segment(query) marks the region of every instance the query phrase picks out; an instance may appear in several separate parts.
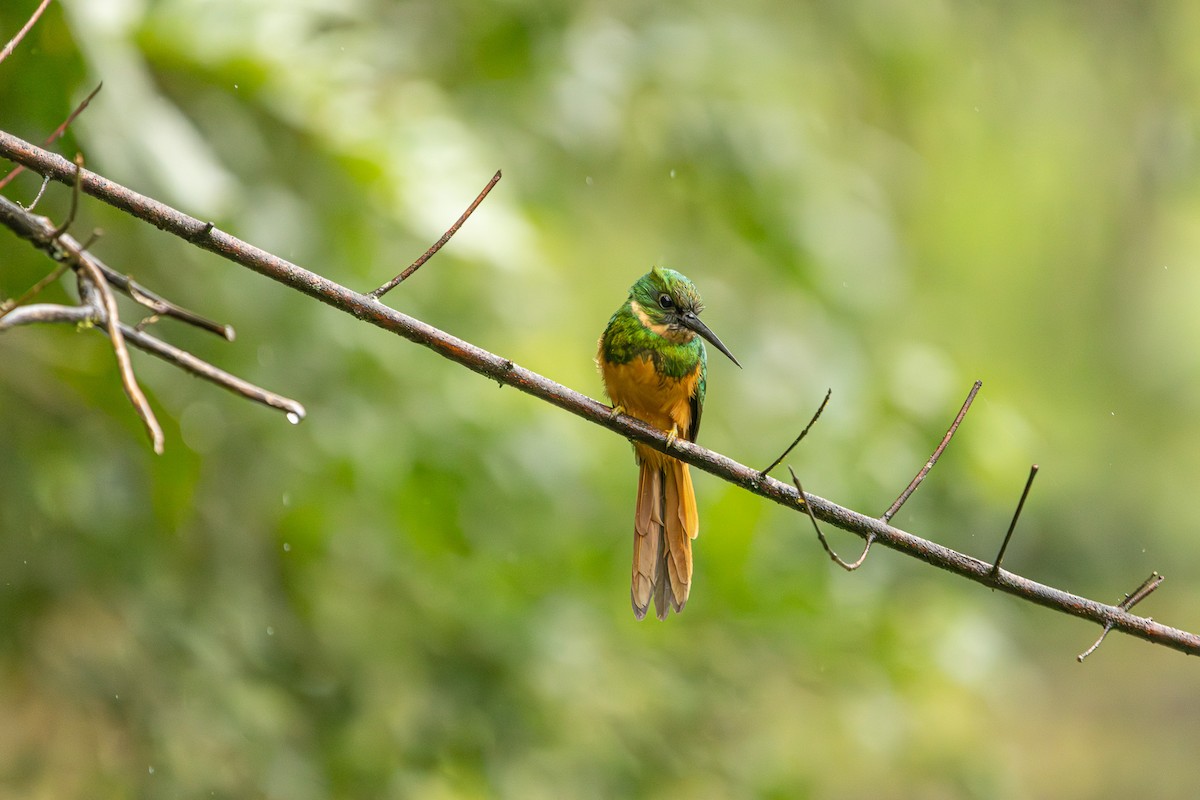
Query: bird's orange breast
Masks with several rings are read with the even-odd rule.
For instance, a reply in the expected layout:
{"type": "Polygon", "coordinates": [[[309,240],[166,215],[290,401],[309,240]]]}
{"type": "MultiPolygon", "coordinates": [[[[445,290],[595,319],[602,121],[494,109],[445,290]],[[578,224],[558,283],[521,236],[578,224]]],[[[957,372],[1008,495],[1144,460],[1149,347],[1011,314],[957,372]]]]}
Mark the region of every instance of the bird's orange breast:
{"type": "Polygon", "coordinates": [[[608,396],[614,405],[624,407],[626,413],[667,432],[675,428],[679,438],[687,438],[692,422],[692,398],[696,392],[700,376],[699,364],[692,372],[679,379],[664,376],[658,373],[650,357],[640,357],[623,364],[606,363],[601,357],[599,363],[608,396]]]}

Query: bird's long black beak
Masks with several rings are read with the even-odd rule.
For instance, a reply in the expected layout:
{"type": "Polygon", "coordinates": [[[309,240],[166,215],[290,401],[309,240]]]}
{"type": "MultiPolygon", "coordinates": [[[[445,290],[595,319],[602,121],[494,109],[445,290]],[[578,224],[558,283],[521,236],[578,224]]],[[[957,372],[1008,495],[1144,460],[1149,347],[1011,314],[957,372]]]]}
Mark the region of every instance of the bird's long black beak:
{"type": "Polygon", "coordinates": [[[682,314],[680,320],[682,324],[702,337],[724,354],[737,366],[741,367],[740,363],[720,340],[695,313],[689,311],[682,314]]]}

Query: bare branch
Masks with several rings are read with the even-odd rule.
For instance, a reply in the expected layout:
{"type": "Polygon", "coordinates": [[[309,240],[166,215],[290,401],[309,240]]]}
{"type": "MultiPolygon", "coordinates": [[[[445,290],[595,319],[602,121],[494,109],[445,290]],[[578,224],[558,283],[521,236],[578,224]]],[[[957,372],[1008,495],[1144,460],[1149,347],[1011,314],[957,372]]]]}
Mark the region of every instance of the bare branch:
{"type": "MultiPolygon", "coordinates": [[[[106,282],[110,281],[124,289],[136,300],[157,311],[208,329],[229,330],[225,338],[232,339],[232,328],[211,322],[164,299],[99,261],[68,233],[51,239],[55,227],[45,218],[30,214],[12,201],[0,195],[0,222],[36,246],[48,252],[61,266],[40,282],[36,289],[67,267],[85,268],[85,264],[95,268],[106,282]]],[[[118,335],[143,350],[248,399],[285,412],[291,421],[298,422],[306,416],[305,407],[296,401],[268,391],[241,379],[136,328],[118,322],[118,335]]],[[[0,315],[0,331],[26,324],[54,322],[93,322],[111,335],[108,312],[95,296],[85,297],[85,306],[40,305],[28,306],[22,304],[36,293],[30,289],[18,303],[11,304],[0,315]]],[[[81,286],[81,292],[92,293],[94,280],[81,286]]]]}
{"type": "MultiPolygon", "coordinates": [[[[1165,577],[1156,572],[1152,572],[1150,576],[1133,592],[1125,596],[1124,600],[1118,605],[1119,609],[1126,612],[1158,588],[1165,579],[1165,577]]],[[[1095,651],[1103,642],[1114,626],[1114,622],[1110,620],[1105,622],[1102,632],[1095,642],[1086,650],[1077,656],[1077,661],[1081,662],[1095,651]]]]}
{"type": "Polygon", "coordinates": [[[124,293],[136,302],[152,310],[158,315],[171,317],[217,335],[231,342],[237,337],[232,325],[218,323],[180,306],[164,298],[135,281],[129,276],[116,271],[93,255],[92,259],[110,284],[124,293]]]}
{"type": "Polygon", "coordinates": [[[393,279],[370,292],[369,296],[378,299],[408,278],[446,244],[482,202],[503,176],[499,169],[459,218],[443,235],[443,236],[420,257],[393,279]]]}
{"type": "MultiPolygon", "coordinates": [[[[43,146],[47,146],[55,141],[64,134],[69,125],[85,110],[104,85],[102,81],[68,116],[43,142],[43,146]]],[[[0,180],[0,189],[2,189],[26,168],[19,165],[0,180]]],[[[45,182],[43,182],[42,187],[29,207],[30,211],[35,206],[45,188],[45,182]]]]}
{"type": "Polygon", "coordinates": [[[71,186],[72,190],[69,210],[65,220],[48,235],[50,240],[56,240],[64,234],[74,222],[77,213],[80,193],[80,181],[84,163],[82,154],[77,154],[74,161],[75,169],[75,176],[71,186]]]}
{"type": "Polygon", "coordinates": [[[96,292],[98,307],[103,310],[103,323],[110,339],[125,392],[145,426],[150,437],[154,453],[162,455],[165,435],[136,379],[119,320],[116,300],[103,274],[90,259],[80,257],[78,250],[72,256],[72,261],[81,272],[81,281],[86,280],[96,292]]]}
{"type": "MultiPolygon", "coordinates": [[[[44,177],[41,182],[39,189],[32,200],[27,207],[27,210],[32,211],[40,201],[51,181],[49,177],[44,177]]],[[[12,178],[25,168],[19,165],[0,181],[0,190],[12,178]]]]}
{"type": "Polygon", "coordinates": [[[121,324],[121,332],[130,343],[155,356],[247,399],[284,412],[294,424],[305,418],[306,410],[301,403],[261,388],[208,363],[188,352],[167,343],[136,328],[121,324]]]}
{"type": "Polygon", "coordinates": [[[40,18],[49,4],[51,0],[43,0],[22,28],[10,40],[0,52],[0,64],[4,61],[15,49],[40,18]]]}
{"type": "Polygon", "coordinates": [[[50,135],[44,142],[44,146],[53,142],[62,136],[70,125],[89,105],[92,100],[96,97],[103,87],[103,82],[100,82],[75,108],[68,116],[50,135]]]}
{"type": "Polygon", "coordinates": [[[893,517],[907,500],[916,490],[936,463],[954,435],[970,407],[983,382],[977,380],[974,384],[955,419],[940,443],[926,463],[906,488],[887,511],[882,515],[881,520],[886,523],[893,517]]]}
{"type": "Polygon", "coordinates": [[[999,572],[1002,561],[1031,488],[1033,482],[1040,467],[1035,463],[1031,468],[1017,506],[993,565],[992,570],[993,576],[999,572]]]}
{"type": "Polygon", "coordinates": [[[789,471],[792,477],[792,481],[802,502],[803,507],[814,528],[820,543],[830,557],[837,565],[850,572],[857,570],[864,563],[874,539],[872,535],[867,535],[864,548],[860,556],[855,562],[849,563],[845,561],[831,548],[807,502],[806,495],[794,470],[789,465],[789,471]]]}
{"type": "Polygon", "coordinates": [[[0,332],[25,325],[63,323],[74,325],[97,322],[97,310],[90,306],[71,306],[56,304],[33,304],[18,306],[11,310],[0,319],[0,332]]]}
{"type": "MultiPolygon", "coordinates": [[[[121,323],[120,330],[127,343],[245,398],[285,412],[295,422],[307,416],[304,406],[296,401],[271,392],[241,379],[181,349],[169,344],[134,327],[121,323]]],[[[19,305],[0,321],[0,333],[23,325],[63,323],[74,325],[89,323],[98,326],[97,330],[108,331],[103,311],[91,305],[73,306],[54,304],[19,305]]]]}
{"type": "Polygon", "coordinates": [[[796,439],[791,443],[779,457],[760,473],[764,476],[768,474],[785,459],[790,452],[802,441],[819,418],[829,401],[833,390],[830,388],[815,413],[796,439]]]}
{"type": "Polygon", "coordinates": [[[78,209],[83,157],[77,154],[74,164],[75,169],[70,210],[65,220],[47,234],[43,232],[41,244],[74,268],[79,278],[81,296],[90,304],[101,310],[117,363],[122,385],[128,398],[146,427],[156,454],[163,453],[164,437],[163,430],[136,379],[120,326],[116,300],[103,273],[83,252],[73,239],[69,242],[62,241],[65,232],[73,222],[78,209]]]}
{"type": "MultiPolygon", "coordinates": [[[[81,187],[87,193],[179,237],[376,326],[421,345],[500,384],[513,387],[636,442],[640,442],[760,496],[797,511],[802,502],[817,519],[967,579],[1057,611],[1102,624],[1112,623],[1112,629],[1188,654],[1200,655],[1200,635],[1165,625],[1130,613],[1127,609],[1084,598],[1003,570],[993,577],[990,564],[889,525],[886,521],[865,515],[809,493],[802,499],[795,488],[713,451],[679,439],[670,444],[662,431],[627,415],[612,416],[610,407],[443,331],[381,304],[377,299],[348,288],[240,240],[204,222],[85,170],[81,187]]],[[[68,184],[72,174],[72,164],[0,130],[0,155],[68,184]]]]}
{"type": "Polygon", "coordinates": [[[19,297],[14,300],[7,300],[0,303],[0,320],[2,320],[16,308],[25,304],[32,299],[62,275],[70,265],[64,262],[60,264],[19,297]]]}

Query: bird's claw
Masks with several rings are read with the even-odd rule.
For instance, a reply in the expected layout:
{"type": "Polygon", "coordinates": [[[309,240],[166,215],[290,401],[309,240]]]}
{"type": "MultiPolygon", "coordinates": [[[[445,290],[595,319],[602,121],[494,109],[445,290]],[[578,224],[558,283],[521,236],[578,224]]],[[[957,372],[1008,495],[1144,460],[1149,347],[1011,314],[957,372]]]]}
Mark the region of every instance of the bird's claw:
{"type": "Polygon", "coordinates": [[[667,440],[666,445],[668,449],[673,447],[678,437],[678,426],[673,424],[671,430],[667,434],[667,440]]]}
{"type": "Polygon", "coordinates": [[[609,415],[609,419],[615,418],[620,415],[625,413],[625,409],[624,406],[618,404],[618,405],[613,406],[609,415]]]}

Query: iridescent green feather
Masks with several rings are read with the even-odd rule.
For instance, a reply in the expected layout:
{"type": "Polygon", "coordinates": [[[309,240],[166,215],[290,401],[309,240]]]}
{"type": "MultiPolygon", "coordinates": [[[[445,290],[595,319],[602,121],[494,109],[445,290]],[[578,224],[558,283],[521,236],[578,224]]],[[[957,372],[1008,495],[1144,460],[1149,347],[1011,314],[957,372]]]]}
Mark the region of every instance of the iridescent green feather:
{"type": "Polygon", "coordinates": [[[650,358],[657,373],[665,379],[681,379],[694,373],[699,364],[700,376],[696,392],[692,399],[692,425],[685,438],[694,441],[697,434],[706,391],[707,357],[704,342],[692,334],[687,342],[674,341],[651,330],[635,313],[632,304],[636,302],[651,324],[663,324],[667,316],[658,301],[663,294],[669,294],[675,307],[699,314],[704,308],[700,296],[692,282],[676,271],[656,266],[631,287],[629,299],[612,316],[601,339],[601,357],[609,363],[624,364],[636,358],[650,358]]]}

